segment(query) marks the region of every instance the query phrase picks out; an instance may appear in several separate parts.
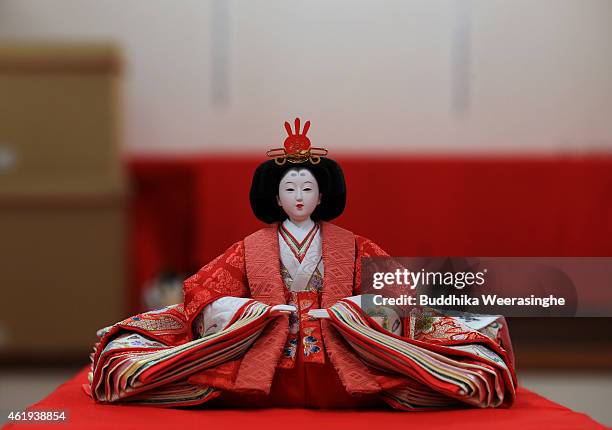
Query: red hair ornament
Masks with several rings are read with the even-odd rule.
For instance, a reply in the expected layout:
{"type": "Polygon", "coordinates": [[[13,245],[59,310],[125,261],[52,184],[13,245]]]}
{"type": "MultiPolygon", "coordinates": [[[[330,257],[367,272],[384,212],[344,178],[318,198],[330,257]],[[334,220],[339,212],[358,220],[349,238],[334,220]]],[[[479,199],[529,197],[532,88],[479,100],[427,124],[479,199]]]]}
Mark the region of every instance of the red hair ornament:
{"type": "Polygon", "coordinates": [[[294,164],[299,164],[309,161],[313,164],[319,164],[321,156],[327,155],[328,151],[323,148],[311,147],[310,139],[306,135],[310,127],[310,121],[305,122],[303,131],[300,133],[300,118],[295,118],[295,134],[292,130],[289,122],[285,122],[284,125],[288,135],[283,144],[284,148],[276,148],[267,151],[266,156],[274,158],[276,165],[283,165],[288,161],[294,164]]]}

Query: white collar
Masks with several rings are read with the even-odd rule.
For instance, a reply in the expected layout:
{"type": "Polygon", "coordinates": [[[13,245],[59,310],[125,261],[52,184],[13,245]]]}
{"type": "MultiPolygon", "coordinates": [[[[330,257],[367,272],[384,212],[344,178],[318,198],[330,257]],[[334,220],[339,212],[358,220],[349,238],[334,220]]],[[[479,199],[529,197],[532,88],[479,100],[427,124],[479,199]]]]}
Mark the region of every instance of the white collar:
{"type": "Polygon", "coordinates": [[[282,223],[286,230],[299,241],[303,241],[303,240],[313,227],[315,223],[310,219],[301,226],[295,224],[289,219],[287,219],[282,223]]]}
{"type": "MultiPolygon", "coordinates": [[[[324,270],[322,258],[322,249],[321,232],[318,228],[303,259],[300,263],[283,237],[279,233],[278,237],[280,250],[280,258],[283,265],[289,273],[292,280],[290,288],[291,291],[302,291],[306,288],[311,277],[317,267],[319,268],[319,271],[323,276],[324,270]]],[[[292,223],[294,228],[299,228],[292,223]]],[[[302,238],[297,240],[304,240],[302,238]]]]}

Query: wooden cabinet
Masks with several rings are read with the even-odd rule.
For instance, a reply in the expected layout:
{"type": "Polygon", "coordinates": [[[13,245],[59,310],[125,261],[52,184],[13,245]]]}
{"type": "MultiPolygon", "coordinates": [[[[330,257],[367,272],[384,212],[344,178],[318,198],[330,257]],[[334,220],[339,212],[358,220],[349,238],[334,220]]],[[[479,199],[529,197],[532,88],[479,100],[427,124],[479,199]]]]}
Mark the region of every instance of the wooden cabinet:
{"type": "Polygon", "coordinates": [[[118,106],[119,62],[118,53],[112,47],[104,45],[45,45],[0,43],[0,196],[6,196],[108,193],[118,192],[123,186],[120,164],[118,139],[119,127],[118,106]]]}
{"type": "Polygon", "coordinates": [[[124,317],[125,275],[124,253],[125,243],[125,183],[119,149],[119,54],[114,47],[102,44],[64,44],[4,43],[0,44],[0,276],[2,311],[0,315],[0,357],[29,357],[33,359],[87,357],[97,329],[124,317]]]}

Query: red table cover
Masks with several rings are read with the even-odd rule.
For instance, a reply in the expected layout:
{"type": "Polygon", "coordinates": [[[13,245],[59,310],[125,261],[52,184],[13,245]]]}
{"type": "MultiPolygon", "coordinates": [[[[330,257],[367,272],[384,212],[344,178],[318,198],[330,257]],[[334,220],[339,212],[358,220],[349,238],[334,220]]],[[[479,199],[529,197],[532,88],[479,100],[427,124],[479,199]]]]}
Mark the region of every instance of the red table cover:
{"type": "Polygon", "coordinates": [[[72,379],[65,383],[43,400],[29,408],[33,410],[66,410],[68,418],[66,424],[7,424],[3,429],[35,429],[45,427],[53,429],[103,429],[112,428],[117,430],[138,429],[155,430],[192,429],[223,429],[230,428],[257,429],[264,428],[268,430],[283,429],[299,430],[326,429],[416,429],[491,430],[518,429],[522,430],[591,429],[606,429],[586,415],[571,410],[523,388],[519,389],[516,403],[511,409],[469,409],[429,412],[401,412],[389,410],[346,411],[292,409],[239,410],[181,409],[167,409],[151,407],[95,404],[82,390],[81,385],[86,382],[87,368],[72,379]]]}

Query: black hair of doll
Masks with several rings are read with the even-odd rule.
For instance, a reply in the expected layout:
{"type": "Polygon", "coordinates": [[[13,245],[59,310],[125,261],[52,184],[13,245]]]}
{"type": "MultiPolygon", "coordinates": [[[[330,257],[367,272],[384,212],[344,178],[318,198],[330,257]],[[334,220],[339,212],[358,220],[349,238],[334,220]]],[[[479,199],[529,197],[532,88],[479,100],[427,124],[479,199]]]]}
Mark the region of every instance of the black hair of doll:
{"type": "Polygon", "coordinates": [[[289,169],[308,169],[316,179],[322,196],[321,202],[310,217],[315,221],[321,220],[329,221],[341,215],[346,205],[346,186],[343,171],[335,161],[321,156],[319,164],[313,164],[309,161],[298,164],[294,164],[287,162],[281,166],[277,165],[273,159],[267,161],[258,166],[254,173],[249,196],[251,207],[256,217],[265,223],[281,222],[288,217],[283,209],[278,205],[277,198],[280,180],[289,169]]]}

